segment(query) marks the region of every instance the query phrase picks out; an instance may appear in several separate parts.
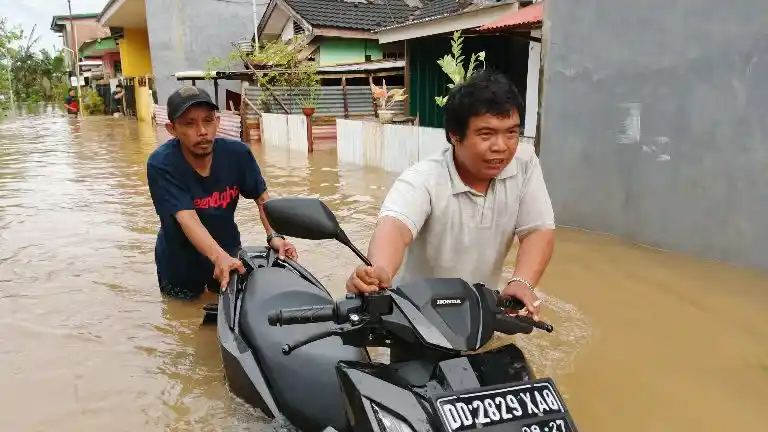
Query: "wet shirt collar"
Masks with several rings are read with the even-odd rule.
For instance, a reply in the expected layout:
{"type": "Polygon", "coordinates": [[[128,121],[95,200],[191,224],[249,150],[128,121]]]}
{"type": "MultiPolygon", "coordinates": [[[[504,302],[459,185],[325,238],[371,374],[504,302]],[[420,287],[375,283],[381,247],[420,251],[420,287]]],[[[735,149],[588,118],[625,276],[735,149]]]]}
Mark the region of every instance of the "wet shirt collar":
{"type": "MultiPolygon", "coordinates": [[[[466,185],[459,176],[455,165],[454,158],[453,145],[449,145],[449,147],[444,154],[445,161],[450,177],[452,192],[454,195],[466,192],[476,194],[480,194],[466,185]]],[[[518,167],[516,161],[513,157],[509,164],[499,173],[494,180],[501,180],[515,176],[518,172],[518,167]]]]}

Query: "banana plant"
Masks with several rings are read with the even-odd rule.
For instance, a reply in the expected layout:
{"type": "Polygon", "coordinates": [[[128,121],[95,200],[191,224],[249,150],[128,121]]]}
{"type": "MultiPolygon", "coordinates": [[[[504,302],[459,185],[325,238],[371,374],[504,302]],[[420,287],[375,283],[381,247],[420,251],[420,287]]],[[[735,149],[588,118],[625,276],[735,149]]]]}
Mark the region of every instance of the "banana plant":
{"type": "MultiPolygon", "coordinates": [[[[461,36],[461,31],[455,31],[452,38],[451,45],[451,54],[447,55],[436,61],[446,75],[453,81],[446,86],[451,89],[462,83],[474,73],[478,64],[482,61],[483,69],[485,68],[485,51],[471,54],[468,67],[464,68],[465,57],[462,53],[463,45],[463,36],[461,36]]],[[[441,107],[445,105],[447,101],[447,96],[439,96],[435,97],[436,103],[441,107]]]]}

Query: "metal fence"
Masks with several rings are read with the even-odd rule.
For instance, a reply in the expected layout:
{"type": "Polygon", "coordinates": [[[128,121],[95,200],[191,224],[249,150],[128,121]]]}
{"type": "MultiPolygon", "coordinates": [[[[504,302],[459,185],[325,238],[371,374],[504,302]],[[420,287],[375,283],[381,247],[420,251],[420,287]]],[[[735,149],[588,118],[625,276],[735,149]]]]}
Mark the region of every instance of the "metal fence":
{"type": "MultiPolygon", "coordinates": [[[[374,115],[374,101],[370,86],[346,86],[346,112],[345,107],[344,88],[340,86],[324,86],[319,91],[315,113],[316,116],[339,117],[344,117],[345,113],[351,116],[374,115]]],[[[255,86],[246,88],[246,97],[255,105],[266,112],[281,114],[285,114],[285,110],[273,97],[268,94],[263,98],[261,97],[264,92],[261,88],[255,86]],[[259,107],[260,98],[262,103],[259,107]]],[[[294,89],[283,87],[273,87],[272,92],[288,110],[292,114],[301,113],[301,108],[298,101],[300,96],[309,94],[307,89],[294,89]]],[[[390,110],[400,113],[404,113],[404,101],[394,103],[390,110]]],[[[249,116],[256,114],[249,105],[248,112],[249,116]]],[[[390,87],[390,89],[401,88],[403,87],[390,87]]]]}
{"type": "MultiPolygon", "coordinates": [[[[231,111],[224,111],[219,113],[220,119],[220,123],[217,136],[220,136],[235,139],[241,139],[241,123],[240,116],[231,111]]],[[[167,107],[162,105],[153,105],[153,112],[157,125],[163,125],[168,121],[167,112],[167,107]]]]}
{"type": "MultiPolygon", "coordinates": [[[[339,163],[346,163],[361,166],[373,166],[392,172],[401,172],[417,162],[440,152],[448,146],[444,129],[438,128],[404,125],[384,124],[374,121],[337,119],[337,158],[339,163]]],[[[526,137],[521,137],[521,145],[533,146],[533,139],[526,137]]]]}

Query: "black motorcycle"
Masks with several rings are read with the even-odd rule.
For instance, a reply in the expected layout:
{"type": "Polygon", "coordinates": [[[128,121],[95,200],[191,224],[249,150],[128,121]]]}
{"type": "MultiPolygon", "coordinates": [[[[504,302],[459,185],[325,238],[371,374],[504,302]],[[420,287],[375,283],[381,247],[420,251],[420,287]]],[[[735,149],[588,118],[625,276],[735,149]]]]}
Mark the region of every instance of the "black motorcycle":
{"type": "MultiPolygon", "coordinates": [[[[337,302],[314,276],[294,260],[281,260],[267,248],[247,247],[239,254],[247,273],[233,275],[215,313],[226,379],[232,392],[273,419],[281,416],[302,431],[376,432],[469,431],[571,432],[578,431],[552,379],[535,378],[521,350],[512,344],[479,354],[471,354],[489,341],[495,331],[507,334],[530,333],[535,327],[551,333],[552,326],[526,317],[504,315],[504,309],[522,309],[522,303],[505,299],[482,284],[471,285],[461,279],[425,279],[371,295],[348,294],[337,302]],[[366,347],[388,347],[391,361],[387,364],[371,361],[366,347]]],[[[277,198],[265,203],[266,216],[274,230],[292,237],[314,240],[335,239],[350,248],[364,263],[371,263],[350,241],[331,212],[320,200],[307,198],[277,198]]]]}

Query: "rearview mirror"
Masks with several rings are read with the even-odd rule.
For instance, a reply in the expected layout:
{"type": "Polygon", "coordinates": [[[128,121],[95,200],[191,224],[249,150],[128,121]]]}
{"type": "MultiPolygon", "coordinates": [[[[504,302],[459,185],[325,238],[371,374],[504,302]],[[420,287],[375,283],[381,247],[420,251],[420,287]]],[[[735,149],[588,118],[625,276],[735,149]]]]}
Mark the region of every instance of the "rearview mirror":
{"type": "Polygon", "coordinates": [[[268,200],[264,205],[264,210],[270,225],[276,232],[292,237],[313,240],[338,239],[339,233],[342,231],[335,216],[323,202],[314,198],[276,198],[268,200]]]}
{"type": "Polygon", "coordinates": [[[264,203],[264,209],[267,219],[271,227],[279,233],[292,237],[310,240],[318,240],[335,239],[352,250],[366,265],[371,266],[371,262],[354,246],[341,227],[332,211],[320,200],[313,198],[305,198],[293,197],[291,198],[273,198],[264,203]]]}

